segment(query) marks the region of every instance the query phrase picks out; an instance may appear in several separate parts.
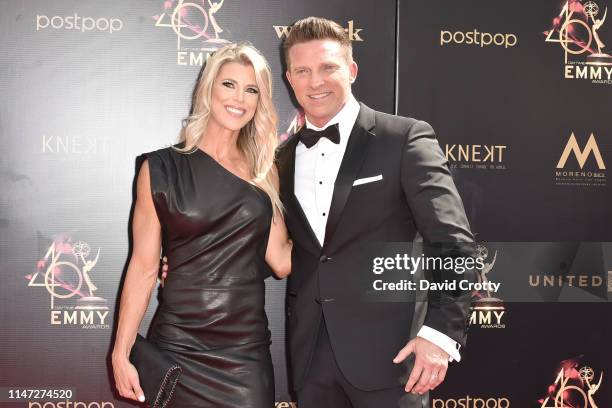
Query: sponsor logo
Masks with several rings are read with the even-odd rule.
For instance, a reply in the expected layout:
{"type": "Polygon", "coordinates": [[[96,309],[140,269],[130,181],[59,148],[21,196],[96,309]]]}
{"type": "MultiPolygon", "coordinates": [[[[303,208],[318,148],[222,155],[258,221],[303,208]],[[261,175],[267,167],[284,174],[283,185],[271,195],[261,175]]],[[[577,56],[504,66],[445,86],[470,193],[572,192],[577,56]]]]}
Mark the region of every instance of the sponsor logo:
{"type": "Polygon", "coordinates": [[[579,368],[581,356],[561,362],[560,367],[556,372],[557,374],[553,383],[548,387],[548,391],[546,397],[539,400],[540,408],[570,407],[583,408],[598,408],[596,401],[595,395],[602,385],[603,377],[603,371],[597,376],[592,368],[587,366],[583,366],[579,368]]]}
{"type": "Polygon", "coordinates": [[[554,18],[550,29],[544,32],[546,42],[558,43],[563,50],[564,58],[563,76],[567,79],[589,80],[593,83],[612,85],[612,56],[604,52],[605,44],[599,33],[607,17],[607,6],[602,10],[596,2],[590,1],[583,3],[577,0],[570,0],[565,2],[559,14],[554,18]]]}
{"type": "Polygon", "coordinates": [[[604,280],[601,276],[581,275],[529,275],[529,285],[532,287],[562,287],[566,285],[570,287],[591,288],[602,287],[604,280]]]}
{"type": "Polygon", "coordinates": [[[107,299],[94,295],[98,288],[94,283],[92,277],[94,270],[100,259],[100,249],[94,254],[89,244],[83,241],[72,242],[70,238],[60,237],[52,241],[45,254],[36,264],[35,272],[26,276],[29,287],[44,287],[50,298],[50,324],[60,326],[77,326],[88,329],[110,329],[109,320],[110,316],[107,299]]]}
{"type": "Polygon", "coordinates": [[[506,170],[505,156],[507,145],[492,145],[470,144],[446,144],[444,148],[445,150],[445,156],[450,168],[469,169],[502,170],[506,170]]]}
{"type": "Polygon", "coordinates": [[[581,148],[574,133],[571,133],[557,164],[554,176],[556,185],[563,186],[606,186],[606,166],[594,134],[591,133],[583,148],[581,148]],[[593,160],[589,160],[592,156],[593,160]]]}
{"type": "MultiPolygon", "coordinates": [[[[505,328],[504,318],[506,312],[503,300],[493,295],[490,290],[476,290],[472,292],[472,301],[469,320],[470,326],[477,326],[484,329],[495,328],[493,329],[505,328]]],[[[484,266],[476,269],[476,274],[477,282],[482,284],[485,288],[489,287],[489,276],[495,265],[498,255],[497,249],[491,254],[485,243],[479,243],[476,247],[476,257],[483,260],[484,266]]]]}
{"type": "Polygon", "coordinates": [[[89,402],[77,401],[65,400],[67,401],[54,402],[50,401],[42,402],[34,402],[28,401],[28,408],[115,408],[114,404],[111,402],[89,402]]]}
{"type": "Polygon", "coordinates": [[[42,152],[44,153],[57,154],[55,153],[64,154],[84,155],[102,153],[107,153],[109,137],[104,136],[100,137],[94,136],[82,136],[78,135],[74,136],[42,135],[42,152]]]}
{"type": "Polygon", "coordinates": [[[182,0],[164,0],[162,14],[153,16],[156,27],[171,28],[177,38],[176,60],[178,65],[195,66],[202,66],[210,53],[230,42],[220,35],[225,32],[215,17],[222,7],[224,0],[214,2],[209,0],[208,7],[195,2],[186,2],[182,0]]]}
{"type": "Polygon", "coordinates": [[[74,15],[62,17],[63,16],[57,16],[36,15],[36,31],[39,31],[47,29],[61,29],[85,32],[90,31],[96,31],[107,32],[110,34],[121,30],[124,24],[121,19],[117,18],[93,17],[87,17],[79,16],[75,11],[74,15]]]}
{"type": "Polygon", "coordinates": [[[594,155],[597,165],[600,170],[605,170],[606,168],[604,163],[594,135],[592,132],[583,150],[580,149],[574,133],[572,133],[560,158],[556,167],[560,169],[564,168],[570,153],[573,153],[581,169],[583,169],[586,162],[591,153],[594,155]]]}
{"type": "Polygon", "coordinates": [[[505,48],[510,48],[515,46],[518,41],[517,35],[509,33],[497,33],[479,32],[476,28],[475,30],[466,32],[458,31],[453,32],[445,30],[440,30],[440,46],[444,46],[450,44],[470,45],[479,46],[482,48],[492,46],[502,46],[505,48]]]}
{"type": "Polygon", "coordinates": [[[509,398],[503,397],[474,397],[468,395],[464,397],[444,399],[433,398],[432,402],[432,408],[510,408],[510,402],[509,398]]]}
{"type": "MultiPolygon", "coordinates": [[[[355,28],[354,20],[349,20],[345,29],[348,35],[350,40],[356,42],[364,42],[362,35],[363,28],[355,28]]],[[[291,29],[291,26],[284,26],[280,25],[278,26],[273,26],[277,36],[281,40],[286,38],[289,33],[291,29]]]]}

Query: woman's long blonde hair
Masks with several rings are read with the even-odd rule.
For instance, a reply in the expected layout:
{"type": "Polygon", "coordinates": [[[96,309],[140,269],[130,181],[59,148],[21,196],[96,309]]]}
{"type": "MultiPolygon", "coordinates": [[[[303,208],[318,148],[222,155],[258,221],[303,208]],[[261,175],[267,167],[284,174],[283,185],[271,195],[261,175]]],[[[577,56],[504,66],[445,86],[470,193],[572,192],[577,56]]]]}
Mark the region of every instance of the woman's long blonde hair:
{"type": "Polygon", "coordinates": [[[259,91],[259,97],[254,117],[240,130],[237,141],[237,147],[245,158],[250,174],[250,182],[262,189],[270,198],[275,209],[281,211],[282,205],[273,178],[273,171],[275,152],[278,145],[277,132],[277,114],[272,101],[271,71],[265,57],[254,47],[246,42],[238,44],[229,44],[219,49],[208,57],[196,85],[193,96],[191,113],[183,122],[183,127],[180,133],[179,140],[183,146],[175,149],[186,154],[194,152],[198,147],[205,133],[211,113],[211,100],[213,83],[220,69],[225,63],[234,62],[250,65],[254,68],[256,81],[259,91]]]}

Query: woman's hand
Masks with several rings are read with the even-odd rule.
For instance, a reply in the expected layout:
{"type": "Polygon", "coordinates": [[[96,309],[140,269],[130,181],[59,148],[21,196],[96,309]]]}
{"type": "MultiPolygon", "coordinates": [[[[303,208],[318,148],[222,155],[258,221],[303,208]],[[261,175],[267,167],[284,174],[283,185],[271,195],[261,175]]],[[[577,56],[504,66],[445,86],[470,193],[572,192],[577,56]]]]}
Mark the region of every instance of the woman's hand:
{"type": "Polygon", "coordinates": [[[145,400],[144,393],[140,386],[138,373],[134,365],[124,356],[117,356],[114,352],[113,354],[112,361],[115,383],[117,390],[122,397],[144,402],[145,400]]]}
{"type": "Polygon", "coordinates": [[[287,238],[286,228],[284,222],[280,216],[276,216],[280,219],[275,222],[282,224],[280,225],[274,226],[275,221],[273,221],[266,253],[266,262],[270,267],[276,276],[281,279],[288,277],[291,272],[291,256],[293,244],[291,240],[287,238]]]}

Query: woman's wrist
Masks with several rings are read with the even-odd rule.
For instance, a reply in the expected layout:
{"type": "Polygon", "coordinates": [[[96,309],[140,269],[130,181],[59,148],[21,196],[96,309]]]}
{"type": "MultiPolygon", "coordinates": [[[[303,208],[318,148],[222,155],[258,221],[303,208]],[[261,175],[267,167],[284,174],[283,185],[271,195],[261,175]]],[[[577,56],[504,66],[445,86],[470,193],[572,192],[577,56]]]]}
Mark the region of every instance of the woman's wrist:
{"type": "Polygon", "coordinates": [[[113,361],[119,361],[128,360],[129,362],[129,355],[128,350],[122,347],[118,348],[116,347],[113,351],[111,356],[113,361]]]}

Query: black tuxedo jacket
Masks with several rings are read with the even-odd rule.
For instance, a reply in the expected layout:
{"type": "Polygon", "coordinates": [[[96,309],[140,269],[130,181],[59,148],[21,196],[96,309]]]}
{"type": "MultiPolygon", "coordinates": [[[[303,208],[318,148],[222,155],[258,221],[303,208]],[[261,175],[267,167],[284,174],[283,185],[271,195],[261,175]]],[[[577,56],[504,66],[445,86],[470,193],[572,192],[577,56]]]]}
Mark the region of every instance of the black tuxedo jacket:
{"type": "MultiPolygon", "coordinates": [[[[397,386],[406,382],[407,365],[395,365],[391,359],[408,342],[415,305],[399,302],[363,302],[363,289],[354,273],[360,269],[358,251],[369,242],[412,242],[418,230],[425,242],[473,242],[463,206],[432,128],[424,122],[377,112],[361,104],[359,114],[351,133],[335,184],[323,245],[319,244],[294,193],[295,148],[299,139],[296,134],[279,147],[277,162],[279,170],[281,197],[285,207],[287,227],[293,240],[292,271],[287,284],[287,323],[294,388],[300,389],[311,357],[322,318],[324,318],[338,365],[349,382],[365,391],[397,386]],[[356,179],[382,175],[381,181],[352,186],[356,179]]],[[[430,295],[425,324],[464,345],[469,303],[469,293],[441,294],[430,295]]]]}

